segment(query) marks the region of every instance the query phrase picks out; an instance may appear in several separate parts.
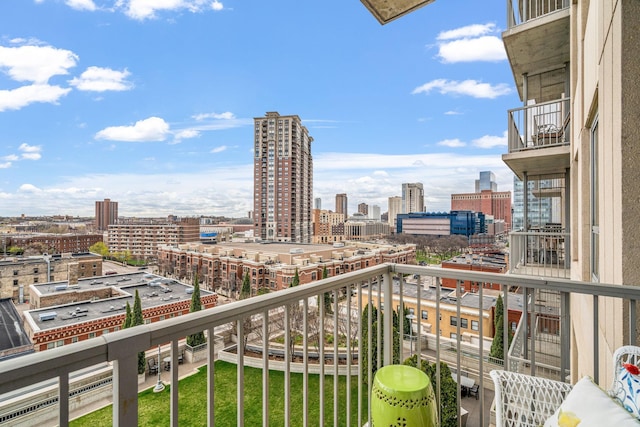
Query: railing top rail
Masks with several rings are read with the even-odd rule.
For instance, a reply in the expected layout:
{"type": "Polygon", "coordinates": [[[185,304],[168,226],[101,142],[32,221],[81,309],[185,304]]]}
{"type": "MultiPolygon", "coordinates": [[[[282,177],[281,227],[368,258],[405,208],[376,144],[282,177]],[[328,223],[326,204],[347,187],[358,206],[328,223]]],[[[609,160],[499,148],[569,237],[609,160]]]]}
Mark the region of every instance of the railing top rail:
{"type": "Polygon", "coordinates": [[[588,295],[594,295],[635,300],[640,300],[640,286],[627,286],[579,281],[567,279],[528,276],[524,275],[475,272],[426,266],[414,266],[398,264],[391,264],[392,271],[403,274],[417,274],[442,278],[449,278],[464,281],[471,281],[502,284],[512,286],[588,295]]]}
{"type": "Polygon", "coordinates": [[[546,106],[570,101],[571,97],[562,98],[549,101],[532,104],[525,106],[521,106],[507,110],[510,115],[515,112],[520,111],[524,111],[536,108],[540,108],[546,106]]]}

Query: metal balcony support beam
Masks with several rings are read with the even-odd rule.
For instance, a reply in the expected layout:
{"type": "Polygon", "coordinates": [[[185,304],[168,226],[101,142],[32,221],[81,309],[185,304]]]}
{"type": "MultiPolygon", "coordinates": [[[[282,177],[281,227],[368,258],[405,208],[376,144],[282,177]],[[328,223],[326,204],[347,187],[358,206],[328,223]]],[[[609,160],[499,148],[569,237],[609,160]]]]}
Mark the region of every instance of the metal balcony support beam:
{"type": "Polygon", "coordinates": [[[171,345],[171,367],[170,371],[171,377],[170,400],[170,423],[171,427],[178,427],[178,415],[179,411],[178,398],[179,385],[178,376],[178,340],[172,340],[171,345]]]}
{"type": "Polygon", "coordinates": [[[215,426],[215,389],[214,385],[215,375],[215,332],[213,326],[207,329],[208,334],[207,357],[207,426],[215,426]]]}
{"type": "Polygon", "coordinates": [[[560,324],[561,328],[560,333],[561,354],[560,365],[561,380],[565,380],[569,372],[570,362],[570,349],[571,345],[570,326],[571,319],[570,318],[570,294],[566,292],[562,292],[561,295],[560,324]]]}
{"type": "Polygon", "coordinates": [[[124,353],[118,358],[113,361],[113,417],[112,419],[114,427],[121,427],[134,426],[138,425],[138,395],[137,372],[137,352],[132,351],[128,353],[124,353]]]}

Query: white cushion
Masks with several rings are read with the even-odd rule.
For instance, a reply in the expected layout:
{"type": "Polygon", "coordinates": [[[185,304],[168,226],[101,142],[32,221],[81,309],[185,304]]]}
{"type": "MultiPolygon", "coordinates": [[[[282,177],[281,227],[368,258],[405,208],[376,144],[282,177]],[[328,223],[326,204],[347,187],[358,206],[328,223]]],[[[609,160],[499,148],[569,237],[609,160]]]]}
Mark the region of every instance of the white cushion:
{"type": "Polygon", "coordinates": [[[558,423],[560,411],[573,413],[580,421],[578,427],[592,427],[614,426],[618,427],[631,426],[639,426],[640,422],[635,418],[615,400],[611,398],[608,394],[595,384],[587,376],[578,381],[559,408],[551,417],[546,420],[544,427],[561,427],[558,423]]]}

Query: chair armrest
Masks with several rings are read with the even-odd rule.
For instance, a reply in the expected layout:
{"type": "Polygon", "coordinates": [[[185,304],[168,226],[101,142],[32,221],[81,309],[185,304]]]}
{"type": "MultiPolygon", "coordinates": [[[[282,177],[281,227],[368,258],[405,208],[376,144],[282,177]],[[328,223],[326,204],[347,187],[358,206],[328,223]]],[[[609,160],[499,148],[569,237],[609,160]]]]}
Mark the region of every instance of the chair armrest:
{"type": "Polygon", "coordinates": [[[572,389],[572,385],[558,381],[517,373],[497,370],[492,370],[490,374],[495,386],[496,427],[511,426],[528,426],[537,427],[542,425],[548,417],[550,417],[561,404],[572,389]]]}

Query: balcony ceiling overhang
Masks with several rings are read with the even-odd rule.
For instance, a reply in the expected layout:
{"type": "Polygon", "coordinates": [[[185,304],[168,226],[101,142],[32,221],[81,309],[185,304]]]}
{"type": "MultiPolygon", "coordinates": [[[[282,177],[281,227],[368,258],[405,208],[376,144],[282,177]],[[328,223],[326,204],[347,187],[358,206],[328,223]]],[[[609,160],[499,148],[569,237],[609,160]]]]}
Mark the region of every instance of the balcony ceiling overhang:
{"type": "MultiPolygon", "coordinates": [[[[570,60],[570,8],[565,8],[547,14],[515,26],[502,33],[502,38],[521,100],[523,99],[523,74],[527,73],[530,76],[564,68],[570,60]]],[[[528,92],[528,98],[541,102],[554,99],[559,99],[564,91],[566,77],[564,73],[551,73],[546,75],[544,79],[529,79],[528,92]]]]}
{"type": "Polygon", "coordinates": [[[421,7],[433,2],[434,0],[360,0],[366,7],[382,25],[392,21],[421,7]]]}
{"type": "Polygon", "coordinates": [[[502,160],[513,172],[521,180],[523,180],[525,171],[529,175],[539,175],[564,174],[570,166],[570,145],[562,145],[548,148],[521,151],[502,155],[502,160]]]}

